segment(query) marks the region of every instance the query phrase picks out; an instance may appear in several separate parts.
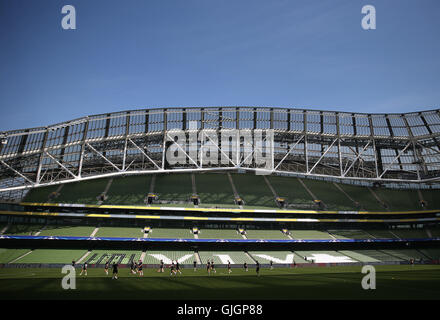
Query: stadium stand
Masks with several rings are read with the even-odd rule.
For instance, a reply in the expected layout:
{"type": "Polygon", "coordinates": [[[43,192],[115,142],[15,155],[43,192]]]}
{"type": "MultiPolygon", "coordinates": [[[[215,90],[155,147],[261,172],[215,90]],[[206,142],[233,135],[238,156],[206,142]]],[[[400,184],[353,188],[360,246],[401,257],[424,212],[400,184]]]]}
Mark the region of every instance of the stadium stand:
{"type": "Polygon", "coordinates": [[[337,239],[372,239],[373,237],[369,234],[362,230],[329,230],[328,233],[337,239]]]}
{"type": "Polygon", "coordinates": [[[397,237],[389,230],[366,230],[366,232],[374,238],[379,239],[383,238],[384,239],[396,239],[397,237]]]}
{"type": "Polygon", "coordinates": [[[68,203],[91,204],[97,204],[99,194],[104,190],[108,180],[106,179],[96,179],[98,180],[93,180],[81,182],[77,182],[65,184],[61,190],[59,196],[52,201],[60,203],[68,203]]]}
{"type": "Polygon", "coordinates": [[[117,237],[138,238],[142,238],[144,234],[143,229],[139,228],[132,228],[110,227],[100,227],[96,235],[94,236],[99,237],[117,237]]]}
{"type": "Polygon", "coordinates": [[[358,202],[362,210],[371,211],[384,211],[385,209],[368,190],[366,187],[362,187],[353,185],[345,184],[339,184],[340,187],[351,197],[358,202]]]}
{"type": "Polygon", "coordinates": [[[159,264],[161,259],[165,264],[170,264],[174,261],[179,261],[179,263],[192,264],[195,259],[195,254],[191,251],[172,251],[163,250],[159,251],[147,251],[145,256],[144,263],[149,264],[159,264]]]}
{"type": "MultiPolygon", "coordinates": [[[[136,176],[117,178],[114,179],[107,193],[107,198],[104,202],[104,204],[123,205],[145,205],[145,199],[148,193],[151,176],[147,175],[140,176],[136,176]]],[[[101,191],[103,191],[103,187],[101,191]]]]}
{"type": "Polygon", "coordinates": [[[185,204],[190,206],[189,200],[192,193],[191,176],[192,175],[188,174],[176,173],[178,174],[166,174],[158,175],[156,178],[154,193],[158,195],[160,203],[167,202],[181,205],[185,204]]]}
{"type": "MultiPolygon", "coordinates": [[[[419,191],[427,205],[422,208],[419,192],[415,190],[395,190],[382,187],[376,188],[317,180],[277,176],[262,176],[246,173],[232,173],[231,177],[238,194],[244,201],[244,208],[262,208],[273,209],[278,207],[273,191],[280,197],[285,198],[287,203],[286,209],[292,208],[313,210],[320,209],[346,211],[404,211],[440,208],[440,203],[437,190],[425,190],[419,191]],[[315,200],[320,200],[324,205],[320,208],[315,200]]],[[[234,191],[225,173],[194,173],[195,187],[193,189],[191,174],[178,173],[176,174],[156,174],[153,193],[158,196],[156,205],[167,206],[193,207],[190,198],[196,188],[200,202],[199,207],[209,207],[238,208],[234,201],[234,191]]],[[[99,179],[65,184],[58,193],[59,186],[54,186],[35,188],[29,191],[23,201],[42,203],[46,202],[61,203],[97,204],[110,179],[99,179]]],[[[102,204],[119,205],[146,205],[146,199],[149,192],[152,179],[152,175],[117,177],[112,180],[102,204]]]]}
{"type": "Polygon", "coordinates": [[[384,238],[389,239],[412,238],[430,238],[426,230],[408,229],[390,229],[378,230],[366,229],[364,230],[329,230],[328,232],[333,236],[338,239],[367,239],[384,238]]]}
{"type": "Polygon", "coordinates": [[[432,237],[440,237],[440,229],[438,228],[429,228],[428,230],[427,228],[427,233],[429,230],[429,234],[430,233],[432,237]]]}
{"type": "MultiPolygon", "coordinates": [[[[144,253],[144,263],[151,264],[156,264],[162,259],[168,264],[172,260],[183,259],[182,262],[189,264],[195,261],[205,264],[207,260],[214,258],[215,264],[224,264],[229,260],[234,264],[241,264],[245,262],[251,264],[258,260],[262,263],[269,263],[272,259],[275,264],[298,263],[328,263],[379,262],[384,263],[407,262],[411,259],[422,260],[438,259],[440,250],[419,248],[370,250],[367,246],[364,250],[321,250],[293,251],[253,250],[248,253],[241,251],[203,250],[196,253],[192,251],[185,251],[149,250],[144,253]]],[[[94,237],[144,237],[144,229],[140,227],[103,227],[83,226],[27,224],[10,224],[8,230],[5,234],[18,235],[65,236],[90,236],[94,230],[98,230],[94,237]]],[[[423,229],[395,229],[312,230],[290,229],[290,238],[295,239],[368,239],[385,238],[389,239],[412,238],[425,238],[438,236],[439,228],[423,229]]],[[[87,251],[83,250],[37,249],[0,249],[0,263],[28,264],[41,263],[69,263],[84,256],[87,251]]],[[[133,259],[139,260],[142,254],[141,250],[132,251],[128,250],[93,250],[83,259],[90,264],[101,263],[111,257],[126,264],[133,259]]],[[[191,228],[160,228],[152,227],[149,238],[184,238],[191,239],[195,237],[191,228]]],[[[200,228],[197,237],[201,239],[244,239],[235,229],[214,229],[200,228]]],[[[290,239],[280,230],[264,230],[246,229],[246,239],[278,239],[285,240],[290,239]]]]}
{"type": "MultiPolygon", "coordinates": [[[[49,200],[49,196],[55,193],[59,186],[55,185],[51,186],[47,186],[35,188],[31,189],[25,196],[22,201],[29,202],[55,202],[58,200],[55,198],[51,198],[53,199],[49,200]]],[[[82,181],[81,184],[82,186],[82,181]]]]}
{"type": "Polygon", "coordinates": [[[380,250],[356,250],[352,252],[355,252],[359,254],[365,255],[378,261],[383,262],[389,262],[402,261],[402,259],[390,255],[380,250]]]}
{"type": "Polygon", "coordinates": [[[332,239],[332,238],[329,233],[325,231],[311,230],[289,230],[290,232],[290,236],[294,239],[332,239]]]}
{"type": "Polygon", "coordinates": [[[126,250],[92,250],[88,256],[85,260],[86,260],[88,264],[105,264],[106,260],[110,263],[127,264],[133,261],[137,261],[140,259],[141,253],[140,251],[126,250]]]}
{"type": "Polygon", "coordinates": [[[297,254],[305,260],[310,262],[317,263],[347,263],[356,262],[355,260],[339,252],[335,251],[296,251],[297,254]]]}
{"type": "Polygon", "coordinates": [[[427,259],[427,258],[424,254],[417,250],[408,250],[403,249],[399,250],[383,250],[381,251],[389,255],[403,260],[410,261],[410,259],[427,259]]]}
{"type": "Polygon", "coordinates": [[[439,260],[440,258],[440,249],[420,249],[417,251],[419,251],[427,257],[434,260],[439,260]]]}
{"type": "Polygon", "coordinates": [[[228,207],[233,207],[237,208],[234,202],[234,198],[232,188],[228,180],[226,175],[222,173],[202,173],[198,174],[195,174],[195,178],[197,189],[198,194],[201,202],[200,207],[213,207],[217,206],[228,207]]]}
{"type": "Polygon", "coordinates": [[[405,190],[394,190],[383,188],[375,188],[374,191],[378,196],[382,200],[385,202],[390,210],[398,211],[401,210],[408,210],[408,208],[421,209],[420,202],[417,192],[413,191],[405,190]]]}
{"type": "Polygon", "coordinates": [[[215,264],[227,264],[228,259],[231,264],[242,264],[245,262],[249,264],[254,264],[255,262],[251,257],[244,252],[236,251],[198,251],[202,265],[203,264],[206,264],[209,259],[210,262],[213,258],[215,264]]]}
{"type": "Polygon", "coordinates": [[[259,263],[270,263],[271,260],[274,264],[285,264],[298,263],[301,261],[302,264],[302,259],[295,259],[295,255],[293,252],[287,251],[252,251],[248,252],[253,259],[259,261],[259,263]]]}
{"type": "Polygon", "coordinates": [[[85,227],[73,226],[75,227],[67,226],[46,226],[40,233],[39,235],[42,236],[82,236],[82,237],[86,236],[90,236],[94,229],[94,227],[85,227]]]}
{"type": "Polygon", "coordinates": [[[421,192],[424,201],[425,200],[426,201],[428,210],[429,209],[439,209],[440,207],[440,199],[439,195],[440,191],[438,190],[432,189],[434,190],[430,190],[422,189],[421,192]]]}
{"type": "MultiPolygon", "coordinates": [[[[397,237],[402,238],[428,238],[429,236],[426,230],[408,229],[409,230],[401,229],[393,229],[392,231],[397,237]]],[[[434,234],[431,236],[435,236],[434,234]]]]}
{"type": "MultiPolygon", "coordinates": [[[[404,114],[374,115],[298,109],[218,107],[212,108],[149,109],[92,116],[54,126],[3,132],[9,143],[0,145],[0,247],[0,267],[7,271],[24,267],[59,268],[58,264],[85,263],[101,268],[106,261],[124,264],[141,259],[148,268],[156,267],[162,259],[167,267],[175,260],[191,270],[194,261],[205,270],[207,261],[213,259],[219,269],[229,261],[239,268],[246,262],[255,273],[255,262],[263,263],[264,275],[271,260],[280,270],[271,274],[292,273],[294,278],[308,267],[322,267],[324,279],[334,264],[345,264],[340,270],[360,270],[360,264],[393,264],[382,269],[387,270],[401,264],[403,270],[412,270],[407,266],[411,258],[432,267],[440,257],[440,230],[438,226],[440,205],[437,160],[438,139],[440,124],[439,110],[404,114]],[[245,129],[255,136],[255,129],[269,129],[274,131],[273,171],[265,169],[254,160],[249,165],[234,163],[243,161],[245,147],[240,138],[219,142],[218,147],[227,145],[233,162],[216,164],[207,162],[172,164],[166,155],[174,129],[182,129],[189,135],[195,132],[193,120],[198,128],[219,132],[223,129],[245,129]],[[408,130],[405,136],[393,135],[404,128],[408,130]],[[241,151],[235,154],[233,147],[241,151]]],[[[252,291],[259,281],[247,276],[252,291]]],[[[305,271],[310,280],[321,272],[305,271]]],[[[284,279],[278,276],[261,279],[277,278],[288,291],[284,279]]],[[[205,275],[188,271],[184,276],[205,275]]],[[[185,150],[194,150],[195,146],[188,143],[185,150]]],[[[128,276],[129,271],[122,266],[121,272],[128,276]]],[[[101,276],[106,276],[102,270],[93,270],[101,276]]],[[[174,282],[162,279],[162,284],[174,282]]],[[[217,275],[225,274],[224,268],[217,275]]]]}
{"type": "Polygon", "coordinates": [[[367,255],[362,251],[355,251],[343,250],[338,251],[338,252],[356,261],[358,261],[363,263],[376,262],[380,262],[380,261],[374,258],[367,255]]]}
{"type": "Polygon", "coordinates": [[[292,251],[294,254],[294,263],[305,264],[310,264],[311,262],[304,259],[304,257],[298,254],[297,251],[292,251]]]}
{"type": "Polygon", "coordinates": [[[6,264],[11,262],[17,259],[25,254],[30,252],[30,250],[28,249],[10,249],[0,248],[0,263],[2,263],[6,264]]]}
{"type": "Polygon", "coordinates": [[[328,210],[355,210],[356,208],[353,202],[343,193],[330,182],[314,180],[310,179],[301,179],[304,183],[317,198],[313,200],[319,200],[323,201],[328,210]]]}
{"type": "Polygon", "coordinates": [[[259,175],[233,174],[231,174],[234,183],[237,189],[238,194],[244,201],[245,207],[267,207],[272,208],[277,206],[272,193],[263,179],[263,177],[259,175]]]}
{"type": "Polygon", "coordinates": [[[79,249],[75,250],[69,249],[71,250],[49,249],[35,249],[30,254],[26,255],[19,259],[14,261],[13,263],[37,263],[35,264],[42,263],[59,263],[70,264],[73,260],[77,260],[88,251],[79,249]]]}
{"type": "Polygon", "coordinates": [[[179,238],[186,239],[184,238],[192,239],[194,238],[194,234],[191,229],[164,228],[153,228],[152,227],[151,234],[149,234],[149,238],[179,238]]]}
{"type": "Polygon", "coordinates": [[[288,238],[286,235],[281,232],[281,230],[246,230],[246,237],[249,239],[274,239],[287,240],[288,238]]]}
{"type": "Polygon", "coordinates": [[[4,234],[17,235],[34,235],[39,232],[41,231],[44,226],[40,224],[24,224],[26,225],[18,224],[12,224],[7,230],[4,234]]]}
{"type": "Polygon", "coordinates": [[[201,229],[198,234],[199,239],[242,239],[242,236],[236,231],[238,230],[222,229],[201,229]]]}
{"type": "Polygon", "coordinates": [[[306,190],[303,187],[298,180],[286,177],[278,176],[268,176],[267,178],[279,196],[287,198],[288,204],[295,207],[304,208],[314,208],[314,204],[313,200],[306,190]]]}

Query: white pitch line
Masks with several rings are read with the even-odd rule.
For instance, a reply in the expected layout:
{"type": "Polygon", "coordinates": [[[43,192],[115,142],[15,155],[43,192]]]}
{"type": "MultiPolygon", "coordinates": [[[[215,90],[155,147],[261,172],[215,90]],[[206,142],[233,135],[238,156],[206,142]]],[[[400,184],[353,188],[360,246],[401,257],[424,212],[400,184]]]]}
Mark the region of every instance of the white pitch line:
{"type": "Polygon", "coordinates": [[[199,255],[198,252],[194,252],[194,256],[197,264],[201,265],[202,263],[199,255]]]}
{"type": "MultiPolygon", "coordinates": [[[[91,252],[92,251],[88,251],[77,261],[75,262],[77,263],[81,263],[91,252]]],[[[94,237],[97,232],[98,232],[99,228],[97,226],[92,233],[91,232],[90,237],[94,237]]]]}
{"type": "Polygon", "coordinates": [[[335,238],[330,232],[327,232],[330,236],[332,239],[336,240],[336,236],[335,238]]]}
{"type": "Polygon", "coordinates": [[[77,263],[81,263],[91,252],[92,251],[88,251],[77,261],[75,262],[77,263]]]}
{"type": "Polygon", "coordinates": [[[4,234],[6,232],[10,225],[10,223],[8,223],[0,232],[0,234],[4,234]]]}
{"type": "Polygon", "coordinates": [[[34,236],[36,236],[40,235],[40,234],[44,229],[45,231],[46,226],[46,225],[42,227],[39,231],[34,234],[34,236]]]}
{"type": "Polygon", "coordinates": [[[98,231],[99,229],[97,226],[91,234],[90,237],[94,237],[98,231]]]}
{"type": "Polygon", "coordinates": [[[8,264],[13,263],[16,261],[17,261],[22,258],[30,254],[31,252],[32,254],[32,250],[28,252],[17,258],[12,261],[8,262],[8,264]]]}
{"type": "Polygon", "coordinates": [[[144,260],[146,255],[146,251],[144,252],[142,252],[140,258],[140,259],[142,262],[143,264],[144,262],[144,260]]]}

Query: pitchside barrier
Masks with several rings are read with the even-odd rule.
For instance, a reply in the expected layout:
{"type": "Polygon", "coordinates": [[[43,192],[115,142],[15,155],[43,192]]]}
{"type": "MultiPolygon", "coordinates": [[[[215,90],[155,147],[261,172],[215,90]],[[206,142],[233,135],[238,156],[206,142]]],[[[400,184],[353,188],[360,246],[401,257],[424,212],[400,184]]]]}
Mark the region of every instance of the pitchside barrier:
{"type": "MultiPolygon", "coordinates": [[[[352,266],[377,265],[411,265],[410,261],[385,261],[379,262],[358,262],[346,263],[348,262],[340,263],[309,263],[287,264],[273,264],[273,268],[288,268],[295,269],[293,268],[327,267],[352,266]]],[[[57,264],[45,263],[32,263],[22,264],[16,263],[18,264],[0,264],[0,268],[45,268],[60,268],[60,269],[66,265],[71,265],[71,263],[62,264],[56,263],[57,264]]],[[[436,265],[440,264],[440,260],[425,260],[421,261],[414,261],[413,265],[436,265]]],[[[158,264],[143,264],[143,268],[159,269],[160,265],[158,264]]],[[[89,264],[87,268],[93,268],[104,269],[104,264],[89,264]]],[[[194,268],[193,264],[180,264],[181,268],[191,270],[194,268]]],[[[197,264],[197,270],[206,271],[206,264],[197,264]]],[[[231,268],[238,269],[244,269],[242,264],[231,264],[231,268]]],[[[249,273],[254,270],[257,264],[248,264],[249,273]]],[[[270,269],[270,264],[260,264],[260,269],[270,269]]],[[[216,269],[221,268],[227,268],[228,264],[216,264],[216,269]]],[[[118,264],[118,268],[130,268],[130,264],[118,264]]],[[[82,268],[83,264],[75,264],[75,268],[80,269],[82,268]]],[[[165,270],[169,269],[170,264],[165,264],[164,267],[165,270]]]]}

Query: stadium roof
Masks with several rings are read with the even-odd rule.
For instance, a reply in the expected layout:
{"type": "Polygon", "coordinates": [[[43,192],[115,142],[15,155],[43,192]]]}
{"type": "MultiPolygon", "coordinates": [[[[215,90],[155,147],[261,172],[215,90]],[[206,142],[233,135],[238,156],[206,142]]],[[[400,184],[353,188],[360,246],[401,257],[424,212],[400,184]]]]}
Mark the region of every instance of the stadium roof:
{"type": "MultiPolygon", "coordinates": [[[[117,175],[165,172],[244,169],[270,173],[325,177],[349,180],[420,183],[436,181],[440,176],[440,109],[400,114],[374,114],[264,107],[193,107],[189,108],[164,108],[133,110],[89,116],[45,127],[0,132],[0,192],[20,190],[32,187],[117,175]],[[237,138],[236,142],[227,142],[233,150],[239,150],[238,155],[229,157],[229,163],[216,165],[204,164],[201,143],[196,145],[197,152],[195,157],[184,152],[188,159],[186,164],[169,165],[164,157],[169,143],[174,143],[174,132],[180,130],[186,133],[204,130],[216,132],[235,129],[253,132],[257,130],[269,130],[273,132],[273,150],[269,153],[273,163],[271,169],[263,168],[253,161],[244,162],[246,146],[257,152],[257,146],[237,138]]],[[[194,147],[184,142],[179,148],[187,151],[194,147]]],[[[220,150],[221,142],[217,142],[219,157],[227,155],[220,150]]]]}

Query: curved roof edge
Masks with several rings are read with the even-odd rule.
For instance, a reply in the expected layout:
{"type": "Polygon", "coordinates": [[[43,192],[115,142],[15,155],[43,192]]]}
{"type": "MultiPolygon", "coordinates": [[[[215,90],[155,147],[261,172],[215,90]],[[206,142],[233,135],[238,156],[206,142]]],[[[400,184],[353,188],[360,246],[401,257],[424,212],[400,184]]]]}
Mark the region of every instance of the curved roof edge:
{"type": "Polygon", "coordinates": [[[388,115],[393,116],[412,115],[416,115],[424,113],[440,112],[440,108],[423,110],[419,111],[399,113],[371,113],[348,111],[337,111],[317,109],[309,109],[294,107],[285,107],[263,106],[192,106],[188,107],[182,106],[176,106],[172,107],[156,107],[137,109],[131,109],[99,114],[90,115],[46,126],[27,128],[23,128],[5,131],[0,131],[0,138],[3,136],[7,136],[10,134],[19,133],[27,129],[29,132],[41,130],[53,129],[58,127],[81,123],[91,118],[101,117],[106,117],[109,115],[123,115],[127,113],[149,111],[156,111],[167,110],[167,111],[187,109],[214,109],[223,108],[228,109],[232,108],[255,109],[292,110],[302,112],[307,112],[314,113],[319,112],[339,114],[346,114],[364,116],[384,116],[388,115]]]}

